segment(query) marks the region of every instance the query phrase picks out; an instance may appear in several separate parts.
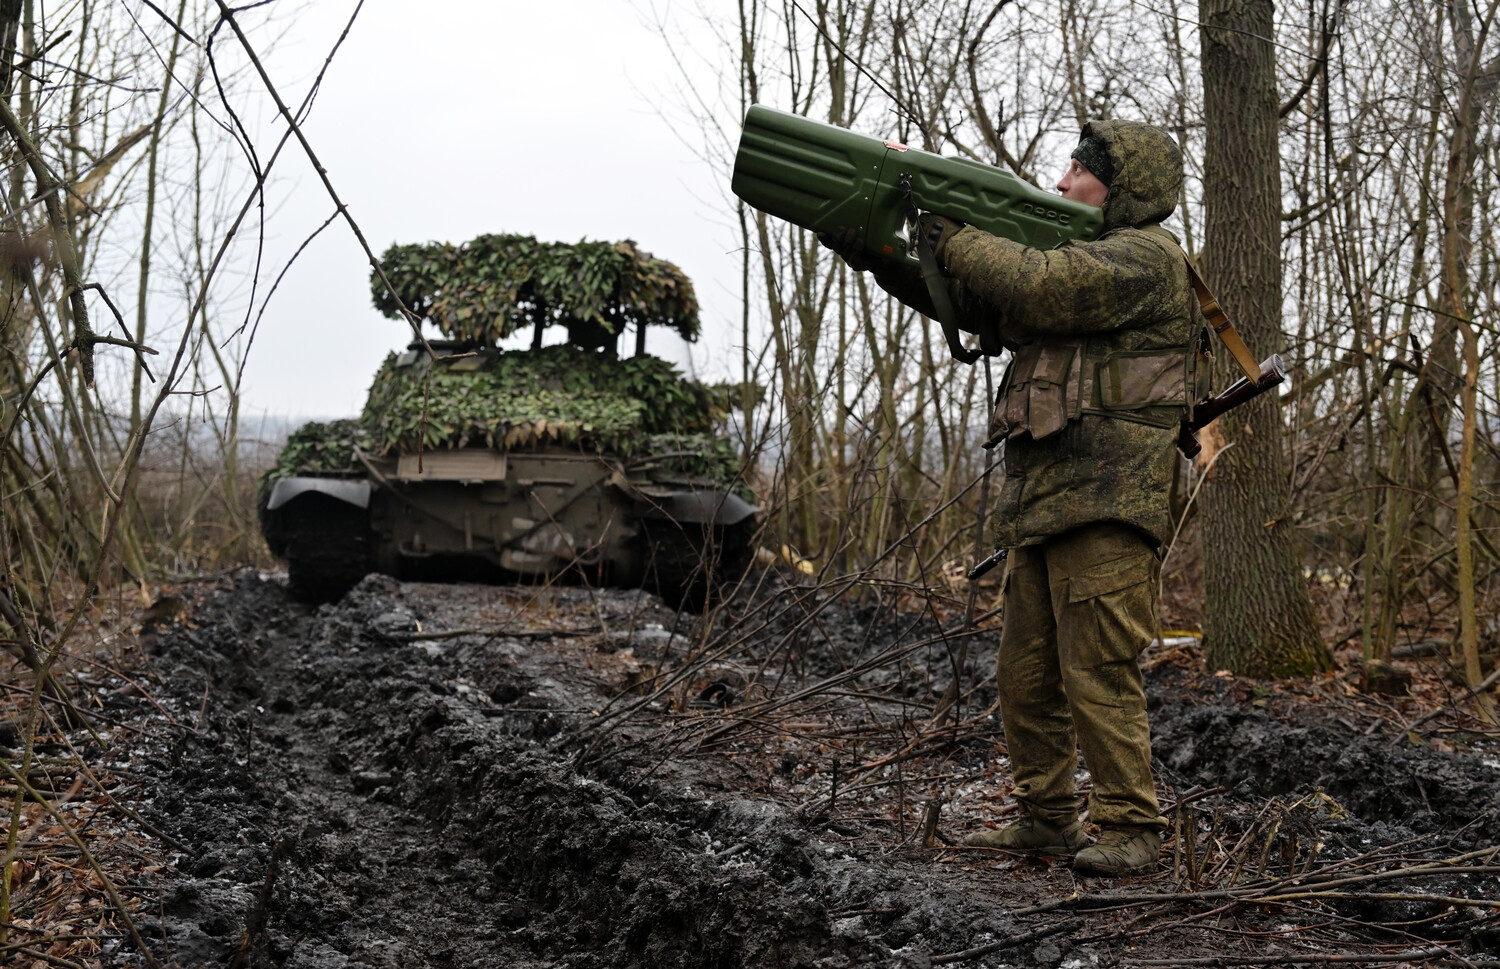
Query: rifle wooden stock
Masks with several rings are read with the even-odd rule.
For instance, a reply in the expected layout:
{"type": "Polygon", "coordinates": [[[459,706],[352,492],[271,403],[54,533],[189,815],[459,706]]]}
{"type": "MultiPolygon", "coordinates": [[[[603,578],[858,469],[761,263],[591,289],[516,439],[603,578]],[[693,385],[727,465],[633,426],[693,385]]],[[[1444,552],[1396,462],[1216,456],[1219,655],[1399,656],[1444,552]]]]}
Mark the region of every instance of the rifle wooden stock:
{"type": "Polygon", "coordinates": [[[1260,364],[1260,377],[1254,384],[1242,376],[1219,394],[1203,401],[1195,406],[1192,419],[1183,421],[1180,427],[1178,447],[1186,457],[1193,458],[1202,450],[1195,433],[1226,412],[1247,402],[1279,385],[1286,377],[1285,365],[1278,354],[1273,354],[1260,364]]]}

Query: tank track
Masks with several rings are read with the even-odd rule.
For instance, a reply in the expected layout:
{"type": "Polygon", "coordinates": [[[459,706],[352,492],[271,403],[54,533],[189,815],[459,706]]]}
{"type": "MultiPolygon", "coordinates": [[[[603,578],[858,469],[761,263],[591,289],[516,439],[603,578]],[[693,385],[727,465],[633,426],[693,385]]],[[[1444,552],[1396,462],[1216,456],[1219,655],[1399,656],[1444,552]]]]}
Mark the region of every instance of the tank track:
{"type": "Polygon", "coordinates": [[[288,588],[298,598],[313,602],[325,602],[338,600],[373,569],[368,511],[323,495],[308,493],[271,514],[280,516],[277,530],[283,539],[288,570],[288,588]]]}
{"type": "Polygon", "coordinates": [[[756,521],[752,518],[733,525],[704,525],[652,520],[643,528],[646,550],[645,587],[657,593],[669,607],[700,613],[743,576],[753,559],[756,521]]]}

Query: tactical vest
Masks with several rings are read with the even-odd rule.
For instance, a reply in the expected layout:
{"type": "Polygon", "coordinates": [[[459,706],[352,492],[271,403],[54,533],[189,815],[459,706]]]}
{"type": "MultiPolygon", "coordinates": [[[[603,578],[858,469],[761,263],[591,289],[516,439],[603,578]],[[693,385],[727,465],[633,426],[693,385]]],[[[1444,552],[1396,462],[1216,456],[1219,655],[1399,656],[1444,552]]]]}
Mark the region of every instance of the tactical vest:
{"type": "Polygon", "coordinates": [[[1062,431],[1069,422],[1088,414],[1127,420],[1172,430],[1191,413],[1192,403],[1201,398],[1200,375],[1207,375],[1205,330],[1187,345],[1148,351],[1126,351],[1098,345],[1108,340],[1087,337],[1022,345],[1016,350],[998,391],[986,446],[1025,434],[1037,440],[1062,431]]]}

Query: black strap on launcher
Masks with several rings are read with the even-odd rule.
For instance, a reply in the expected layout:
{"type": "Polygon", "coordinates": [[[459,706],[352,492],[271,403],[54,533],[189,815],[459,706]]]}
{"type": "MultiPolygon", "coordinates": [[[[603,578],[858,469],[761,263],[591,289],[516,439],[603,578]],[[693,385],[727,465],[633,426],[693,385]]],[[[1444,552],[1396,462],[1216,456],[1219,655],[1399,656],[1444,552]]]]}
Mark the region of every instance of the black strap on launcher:
{"type": "Polygon", "coordinates": [[[918,256],[924,283],[953,358],[965,364],[972,364],[982,356],[981,351],[963,346],[956,321],[956,315],[945,282],[946,278],[939,266],[930,241],[922,237],[917,230],[920,211],[913,197],[911,173],[901,173],[900,181],[905,207],[905,216],[911,232],[909,243],[918,256]]]}

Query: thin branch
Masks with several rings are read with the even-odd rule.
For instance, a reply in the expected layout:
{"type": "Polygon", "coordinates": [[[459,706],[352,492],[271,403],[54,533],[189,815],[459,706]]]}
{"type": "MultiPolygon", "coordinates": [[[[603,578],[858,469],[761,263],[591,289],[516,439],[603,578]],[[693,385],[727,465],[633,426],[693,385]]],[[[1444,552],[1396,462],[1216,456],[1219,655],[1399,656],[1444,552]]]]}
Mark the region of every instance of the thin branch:
{"type": "MultiPolygon", "coordinates": [[[[279,112],[286,121],[312,164],[337,210],[356,237],[372,268],[407,320],[417,339],[432,356],[436,355],[421,332],[421,318],[406,306],[387,277],[383,267],[366,240],[364,234],[335,189],[327,172],[306,137],[292,112],[288,109],[230,8],[221,0],[216,0],[222,19],[231,27],[276,105],[279,112]]],[[[355,10],[356,17],[363,2],[355,10]]]]}

